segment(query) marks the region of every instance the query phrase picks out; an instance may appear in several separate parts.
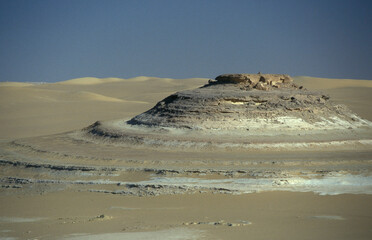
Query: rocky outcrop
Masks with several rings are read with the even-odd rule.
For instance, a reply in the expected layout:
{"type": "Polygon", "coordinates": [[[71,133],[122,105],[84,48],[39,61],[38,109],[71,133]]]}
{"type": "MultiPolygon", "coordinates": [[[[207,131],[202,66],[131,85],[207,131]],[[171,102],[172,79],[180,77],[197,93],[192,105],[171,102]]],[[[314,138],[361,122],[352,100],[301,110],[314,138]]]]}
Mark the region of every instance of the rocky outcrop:
{"type": "Polygon", "coordinates": [[[326,146],[345,144],[345,140],[361,139],[362,135],[368,135],[372,129],[372,123],[358,117],[344,106],[334,104],[327,95],[296,86],[288,75],[274,74],[229,74],[220,76],[199,88],[177,92],[160,101],[151,109],[128,120],[121,120],[106,122],[99,122],[83,129],[83,139],[91,139],[95,141],[113,142],[133,147],[176,148],[229,148],[266,149],[271,148],[280,149],[315,146],[319,148],[326,146]]]}
{"type": "Polygon", "coordinates": [[[356,120],[351,112],[344,107],[335,105],[330,101],[328,96],[318,92],[309,91],[301,87],[297,87],[290,76],[281,74],[226,74],[216,77],[216,81],[211,81],[206,85],[198,89],[182,91],[171,95],[158,103],[151,109],[131,119],[127,124],[136,125],[196,129],[220,129],[220,130],[273,128],[286,129],[310,129],[323,128],[327,125],[337,125],[341,128],[347,128],[354,124],[356,120]]]}
{"type": "MultiPolygon", "coordinates": [[[[223,84],[230,83],[234,84],[238,84],[242,87],[248,88],[252,89],[253,88],[260,90],[269,90],[273,88],[297,88],[297,86],[293,83],[293,79],[289,75],[283,74],[224,74],[216,77],[216,83],[223,84]]],[[[214,81],[210,82],[211,83],[214,81]]]]}

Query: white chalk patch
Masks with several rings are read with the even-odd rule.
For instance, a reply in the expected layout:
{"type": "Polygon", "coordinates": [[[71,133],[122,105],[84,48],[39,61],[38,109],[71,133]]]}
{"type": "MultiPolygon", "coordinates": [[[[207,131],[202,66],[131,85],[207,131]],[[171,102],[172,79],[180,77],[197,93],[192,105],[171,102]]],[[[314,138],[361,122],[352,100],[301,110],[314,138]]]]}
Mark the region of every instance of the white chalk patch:
{"type": "Polygon", "coordinates": [[[313,216],[312,218],[320,219],[329,220],[344,220],[346,219],[340,216],[326,215],[322,215],[320,216],[313,216]]]}
{"type": "Polygon", "coordinates": [[[350,193],[351,194],[372,194],[372,176],[355,175],[347,174],[333,174],[333,175],[315,178],[289,177],[291,178],[260,178],[256,179],[252,178],[210,179],[191,178],[179,177],[157,177],[147,181],[137,182],[136,185],[146,185],[151,184],[169,186],[179,186],[184,188],[207,189],[226,189],[235,193],[236,194],[269,191],[282,191],[305,192],[314,192],[323,195],[334,195],[350,193]]]}
{"type": "Polygon", "coordinates": [[[39,217],[33,218],[29,218],[13,217],[0,217],[0,222],[5,223],[23,223],[36,222],[41,221],[46,219],[48,218],[37,218],[39,217]]]}
{"type": "Polygon", "coordinates": [[[195,229],[181,228],[175,228],[173,229],[163,230],[159,231],[145,232],[111,233],[91,235],[71,236],[73,235],[66,236],[60,239],[71,240],[104,240],[108,239],[113,240],[142,240],[146,239],[159,240],[195,240],[199,239],[203,237],[203,231],[195,229]]]}
{"type": "Polygon", "coordinates": [[[170,207],[154,208],[137,208],[123,207],[117,206],[113,206],[111,207],[110,208],[110,209],[114,209],[127,210],[179,210],[183,208],[170,207]]]}
{"type": "Polygon", "coordinates": [[[110,209],[114,209],[127,210],[139,210],[142,208],[137,208],[123,207],[117,206],[114,206],[110,207],[110,209]]]}

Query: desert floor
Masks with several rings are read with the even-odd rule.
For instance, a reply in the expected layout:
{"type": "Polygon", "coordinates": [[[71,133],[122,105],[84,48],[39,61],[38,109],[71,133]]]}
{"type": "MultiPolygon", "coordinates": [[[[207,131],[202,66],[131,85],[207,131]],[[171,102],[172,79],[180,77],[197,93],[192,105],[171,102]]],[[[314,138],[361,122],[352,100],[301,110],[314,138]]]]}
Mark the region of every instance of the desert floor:
{"type": "MultiPolygon", "coordinates": [[[[0,175],[2,179],[13,177],[43,179],[44,181],[25,184],[19,181],[8,185],[3,182],[0,191],[0,239],[372,239],[372,194],[350,194],[322,195],[312,192],[297,192],[275,191],[243,194],[239,195],[200,191],[192,194],[168,194],[156,196],[132,196],[91,191],[85,186],[77,184],[70,185],[65,182],[80,179],[79,173],[62,173],[54,169],[45,170],[39,166],[18,166],[5,164],[7,155],[1,155],[0,175]],[[50,175],[64,181],[59,184],[54,182],[52,188],[49,179],[50,175]]],[[[202,86],[209,79],[174,79],[143,77],[130,79],[106,78],[108,79],[84,78],[49,84],[10,83],[4,82],[0,83],[0,143],[4,144],[17,139],[56,134],[83,128],[99,120],[130,118],[150,108],[159,101],[173,92],[202,86]]],[[[308,77],[295,77],[295,82],[309,89],[321,90],[330,95],[334,102],[346,105],[364,119],[372,121],[372,80],[325,79],[308,77]]],[[[360,161],[366,166],[366,171],[370,171],[372,158],[370,151],[358,152],[360,161]]],[[[138,174],[136,172],[125,175],[126,180],[141,181],[149,179],[151,172],[138,174]]],[[[96,171],[82,176],[87,179],[108,178],[121,178],[96,171]]],[[[39,162],[44,160],[42,151],[39,156],[33,152],[31,156],[39,162]]],[[[334,155],[339,159],[349,157],[341,151],[334,155]]],[[[259,161],[259,154],[254,161],[259,161]]]]}

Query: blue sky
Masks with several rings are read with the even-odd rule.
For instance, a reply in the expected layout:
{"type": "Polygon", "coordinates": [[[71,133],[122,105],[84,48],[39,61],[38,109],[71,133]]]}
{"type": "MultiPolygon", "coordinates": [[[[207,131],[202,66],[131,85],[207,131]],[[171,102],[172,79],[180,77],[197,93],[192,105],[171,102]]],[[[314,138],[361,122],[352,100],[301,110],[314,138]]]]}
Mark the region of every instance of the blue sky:
{"type": "Polygon", "coordinates": [[[372,79],[372,1],[344,0],[313,0],[309,1],[289,0],[223,0],[121,0],[0,0],[0,81],[35,81],[52,82],[87,76],[128,78],[141,75],[148,76],[179,78],[200,77],[212,78],[223,73],[255,73],[259,71],[266,73],[286,73],[294,76],[303,75],[320,77],[341,78],[372,79]]]}

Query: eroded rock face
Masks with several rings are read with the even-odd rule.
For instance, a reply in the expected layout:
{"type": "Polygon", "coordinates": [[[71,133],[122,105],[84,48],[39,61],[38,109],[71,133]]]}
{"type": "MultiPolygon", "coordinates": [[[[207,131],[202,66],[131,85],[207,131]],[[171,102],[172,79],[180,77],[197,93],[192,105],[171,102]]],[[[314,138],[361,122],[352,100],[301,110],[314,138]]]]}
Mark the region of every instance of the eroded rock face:
{"type": "Polygon", "coordinates": [[[259,90],[263,90],[267,91],[273,88],[297,88],[297,86],[293,83],[293,79],[289,75],[283,74],[224,74],[216,77],[215,79],[217,84],[228,84],[226,83],[238,84],[244,88],[254,88],[259,90]]]}
{"type": "Polygon", "coordinates": [[[211,149],[244,149],[248,151],[273,149],[281,151],[291,149],[306,148],[327,149],[333,146],[343,148],[347,145],[351,148],[362,147],[369,143],[372,130],[372,123],[357,116],[343,105],[334,105],[327,95],[314,91],[309,91],[301,87],[297,87],[288,75],[267,74],[234,74],[220,76],[200,88],[176,92],[156,104],[153,108],[128,120],[121,119],[116,121],[98,122],[84,129],[80,138],[95,142],[113,143],[122,145],[126,147],[161,149],[168,151],[181,151],[188,149],[214,151],[211,149]]]}
{"type": "Polygon", "coordinates": [[[275,129],[284,131],[288,130],[325,129],[329,127],[340,128],[347,128],[358,123],[355,117],[346,107],[334,105],[327,96],[319,92],[309,91],[301,87],[297,87],[290,76],[281,74],[225,74],[216,77],[216,81],[211,81],[206,85],[198,89],[182,91],[171,95],[158,103],[151,109],[131,119],[127,123],[131,125],[142,125],[160,127],[219,130],[256,129],[262,131],[275,129]]]}

